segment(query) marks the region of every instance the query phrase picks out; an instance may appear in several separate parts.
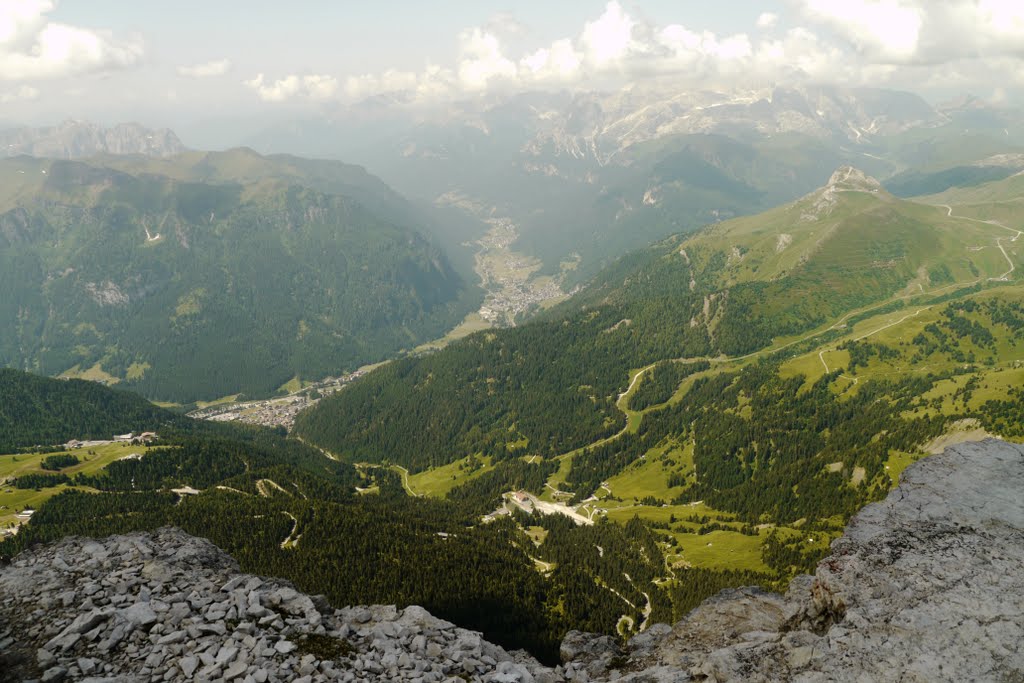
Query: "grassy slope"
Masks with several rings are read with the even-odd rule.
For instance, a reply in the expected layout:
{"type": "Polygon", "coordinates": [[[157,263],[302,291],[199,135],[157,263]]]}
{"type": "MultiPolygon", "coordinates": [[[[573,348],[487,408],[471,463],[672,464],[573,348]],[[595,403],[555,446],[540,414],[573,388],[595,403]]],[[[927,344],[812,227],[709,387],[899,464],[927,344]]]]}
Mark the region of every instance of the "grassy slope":
{"type": "MultiPolygon", "coordinates": [[[[16,513],[26,508],[36,509],[48,499],[69,488],[83,488],[91,491],[88,487],[61,486],[38,489],[19,489],[12,486],[0,486],[0,529],[8,527],[16,523],[16,513]]],[[[150,451],[149,447],[119,443],[69,451],[61,451],[78,457],[81,463],[63,469],[59,471],[71,477],[78,473],[95,474],[108,464],[131,454],[144,454],[150,451]]],[[[39,466],[43,459],[54,454],[22,454],[0,455],[0,480],[35,473],[52,474],[39,466]]]]}
{"type": "MultiPolygon", "coordinates": [[[[996,239],[1007,237],[1006,229],[960,218],[960,204],[952,217],[946,208],[896,199],[881,193],[847,192],[832,211],[804,221],[818,199],[814,196],[754,218],[727,222],[672,248],[673,255],[683,248],[694,262],[739,247],[742,258],[729,258],[719,276],[721,286],[774,278],[811,266],[843,273],[843,287],[866,287],[876,255],[866,253],[872,242],[900,241],[903,251],[898,256],[912,265],[902,270],[905,280],[872,303],[849,307],[816,329],[820,332],[836,329],[817,346],[811,341],[781,367],[783,375],[805,374],[808,386],[825,373],[824,359],[831,369],[849,364],[849,354],[835,347],[853,338],[902,349],[900,359],[874,362],[835,382],[834,390],[856,392],[862,379],[920,372],[939,372],[956,367],[956,360],[938,353],[923,363],[910,365],[911,348],[903,346],[927,325],[936,321],[945,303],[929,305],[928,300],[972,284],[993,286],[988,280],[1006,271],[1006,261],[996,248],[996,239]],[[861,319],[847,326],[840,321],[859,311],[861,319]],[[897,311],[884,311],[889,301],[904,302],[897,311]]],[[[670,473],[686,474],[692,467],[687,448],[656,448],[615,476],[596,494],[610,519],[623,523],[636,515],[659,522],[696,515],[725,519],[729,516],[701,505],[652,507],[638,504],[645,495],[669,501],[683,489],[667,486],[670,473]]],[[[679,551],[671,559],[700,567],[764,569],[759,552],[768,530],[763,528],[756,537],[725,530],[703,535],[658,531],[675,537],[679,551]]],[[[996,352],[987,354],[993,365],[981,369],[982,386],[966,404],[944,400],[942,412],[952,417],[976,408],[1024,380],[1024,339],[1004,331],[997,339],[996,352]]],[[[805,339],[813,332],[781,337],[765,351],[744,359],[718,361],[707,374],[735,369],[791,342],[805,339]]],[[[1024,287],[1002,285],[966,297],[980,302],[995,297],[1008,300],[1024,300],[1024,287]]],[[[901,471],[920,455],[894,451],[885,470],[894,485],[901,471]]],[[[618,404],[627,414],[630,431],[643,419],[643,413],[624,409],[638,384],[618,404]]],[[[967,380],[957,377],[940,383],[935,394],[951,394],[967,380]]],[[[548,481],[554,488],[564,481],[572,453],[562,457],[563,467],[548,481]]],[[[669,403],[682,401],[693,377],[684,381],[669,403]]],[[[832,536],[818,531],[819,539],[803,541],[805,548],[827,542],[832,536]]],[[[797,529],[779,529],[783,536],[801,534],[797,529]]],[[[987,196],[1001,198],[1008,193],[989,190],[987,196]]],[[[965,340],[963,350],[981,352],[965,340]]],[[[800,305],[800,298],[777,305],[800,305]]],[[[854,483],[857,472],[846,472],[854,483]]],[[[631,381],[641,370],[630,372],[631,381]]]]}

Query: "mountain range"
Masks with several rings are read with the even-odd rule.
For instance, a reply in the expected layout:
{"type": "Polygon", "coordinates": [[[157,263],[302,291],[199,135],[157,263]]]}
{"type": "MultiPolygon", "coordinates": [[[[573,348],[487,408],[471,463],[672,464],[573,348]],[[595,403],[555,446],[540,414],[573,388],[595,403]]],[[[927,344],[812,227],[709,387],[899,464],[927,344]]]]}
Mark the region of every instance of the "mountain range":
{"type": "Polygon", "coordinates": [[[630,385],[631,371],[661,361],[742,359],[841,320],[843,316],[881,303],[999,280],[1011,266],[995,246],[1004,228],[948,216],[946,209],[898,199],[861,172],[846,166],[835,172],[827,185],[795,202],[756,216],[715,224],[692,236],[680,235],[629,256],[602,272],[571,300],[516,330],[479,334],[430,357],[393,363],[299,418],[298,432],[342,457],[378,461],[386,458],[414,468],[438,466],[481,451],[498,456],[512,446],[551,458],[617,433],[627,423],[618,401],[630,385]],[[418,435],[414,443],[406,440],[410,432],[418,435]]]}
{"type": "Polygon", "coordinates": [[[282,151],[345,158],[365,164],[405,195],[416,200],[461,208],[477,215],[506,217],[517,227],[517,249],[543,260],[546,273],[557,273],[563,260],[579,257],[580,264],[569,279],[581,283],[623,253],[683,231],[691,231],[712,222],[756,213],[795,199],[823,185],[838,166],[853,165],[883,180],[900,173],[934,173],[1021,148],[1021,112],[993,107],[972,98],[936,107],[910,93],[880,89],[821,87],[775,87],[746,91],[682,91],[661,87],[636,87],[605,93],[532,93],[453,104],[438,111],[403,110],[399,103],[369,101],[320,119],[274,125],[243,142],[265,152],[282,151]]]}
{"type": "MultiPolygon", "coordinates": [[[[300,414],[293,431],[193,422],[101,386],[9,374],[15,411],[5,411],[13,448],[118,427],[160,429],[160,445],[129,451],[115,443],[79,451],[3,456],[5,521],[16,524],[17,506],[40,506],[28,524],[0,547],[1,554],[68,535],[98,536],[174,525],[209,538],[235,555],[245,571],[287,579],[338,604],[418,604],[551,664],[566,631],[580,629],[627,639],[655,624],[679,619],[721,588],[754,584],[782,590],[797,573],[812,571],[858,508],[887,496],[907,465],[952,443],[997,434],[1014,440],[1023,436],[1024,289],[1018,284],[1020,175],[954,187],[936,195],[901,200],[868,174],[843,165],[818,189],[769,211],[680,233],[616,260],[567,300],[512,328],[482,330],[433,353],[393,359],[300,414]],[[67,393],[66,407],[44,420],[36,409],[67,393]]],[[[326,216],[375,216],[345,197],[311,187],[303,161],[239,151],[164,161],[114,159],[107,164],[14,159],[35,174],[5,186],[11,198],[58,196],[63,207],[97,195],[95,178],[102,178],[103,206],[124,204],[128,217],[167,212],[168,240],[190,255],[208,228],[224,239],[243,225],[250,238],[266,216],[284,216],[266,228],[281,240],[318,235],[305,213],[311,205],[326,216]]],[[[208,326],[231,318],[201,297],[183,302],[177,294],[172,316],[186,319],[209,312],[208,326]]],[[[73,230],[48,243],[8,227],[9,248],[29,245],[48,258],[69,244],[73,230]]],[[[110,306],[130,306],[137,292],[120,288],[101,291],[110,306]]],[[[165,361],[166,377],[191,378],[169,370],[203,362],[199,353],[165,361]]],[[[258,250],[246,253],[263,279],[277,274],[258,250]]],[[[253,306],[265,328],[292,312],[253,306]]],[[[153,224],[123,220],[135,242],[153,224]]],[[[237,263],[209,241],[204,250],[230,266],[237,263]]],[[[224,329],[214,327],[196,350],[212,348],[224,329]]],[[[176,341],[187,327],[174,320],[166,334],[176,341]]],[[[379,221],[371,234],[388,236],[395,225],[379,221]]],[[[253,339],[271,349],[264,330],[248,328],[253,339]]],[[[140,336],[167,313],[133,327],[140,336]]],[[[151,367],[142,375],[119,385],[142,387],[151,367]]],[[[247,299],[225,284],[226,301],[247,299]]],[[[334,358],[334,352],[310,348],[313,358],[334,358]]],[[[52,222],[55,209],[45,204],[38,214],[52,222]]],[[[393,300],[378,310],[404,310],[393,300]]],[[[314,253],[312,272],[325,273],[314,253]]]]}
{"type": "Polygon", "coordinates": [[[105,127],[84,121],[68,120],[57,125],[48,127],[19,127],[0,130],[0,157],[10,157],[22,155],[63,159],[78,159],[103,154],[140,155],[159,158],[173,156],[187,150],[174,132],[168,129],[151,129],[135,123],[126,123],[105,127]]]}
{"type": "Polygon", "coordinates": [[[87,162],[17,157],[0,162],[0,264],[0,277],[8,294],[0,305],[0,358],[4,364],[52,375],[80,376],[125,384],[162,400],[188,402],[233,394],[268,395],[295,377],[317,379],[347,371],[443,334],[475,304],[475,291],[452,267],[410,205],[361,169],[335,162],[308,162],[288,157],[264,158],[246,149],[219,153],[187,153],[158,161],[139,156],[96,157],[87,162]]]}
{"type": "MultiPolygon", "coordinates": [[[[967,100],[935,107],[907,94],[876,90],[775,88],[755,93],[672,93],[635,89],[607,95],[535,94],[493,100],[412,121],[366,103],[361,111],[275,132],[252,144],[374,161],[373,168],[241,148],[160,156],[93,149],[84,160],[14,156],[0,162],[0,366],[0,403],[0,548],[3,559],[43,541],[178,527],[216,542],[253,575],[284,577],[314,603],[418,605],[551,665],[565,642],[596,677],[627,663],[614,641],[627,642],[634,665],[677,666],[671,640],[718,623],[719,608],[750,612],[762,625],[714,640],[720,660],[687,649],[713,672],[747,670],[751,651],[777,667],[808,667],[824,637],[841,652],[862,621],[838,591],[884,583],[831,580],[847,555],[828,553],[858,509],[887,497],[905,472],[933,472],[914,462],[944,451],[955,461],[975,451],[959,442],[1024,438],[1023,165],[1018,113],[967,100]],[[230,408],[215,418],[280,406],[234,400],[285,394],[280,400],[314,404],[289,429],[190,419],[184,405],[219,398],[230,408]],[[97,443],[66,451],[63,441],[141,430],[160,432],[156,444],[97,443]],[[778,591],[817,567],[821,580],[813,590],[802,578],[786,600],[749,588],[692,610],[723,588],[756,585],[778,591]],[[376,362],[326,396],[306,383],[376,362]],[[496,323],[482,316],[500,295],[524,307],[496,323]],[[528,298],[529,283],[544,282],[550,299],[528,298]],[[657,626],[687,617],[676,633],[657,626]]],[[[276,630],[254,582],[246,599],[197,611],[244,630],[243,611],[276,630]]],[[[918,546],[930,552],[954,537],[944,533],[918,546]]],[[[878,607],[870,588],[849,594],[878,607]]],[[[1016,449],[991,446],[994,464],[1016,449]]],[[[949,490],[976,485],[956,476],[949,490]]],[[[898,530],[892,547],[911,547],[898,530]]]]}

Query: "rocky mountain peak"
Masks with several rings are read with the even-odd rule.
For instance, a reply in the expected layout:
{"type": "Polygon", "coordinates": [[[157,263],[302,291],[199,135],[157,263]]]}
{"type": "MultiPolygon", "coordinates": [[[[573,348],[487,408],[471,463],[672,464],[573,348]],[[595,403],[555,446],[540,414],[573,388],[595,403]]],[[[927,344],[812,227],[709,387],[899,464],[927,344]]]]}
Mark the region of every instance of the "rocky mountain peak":
{"type": "Polygon", "coordinates": [[[807,222],[815,221],[829,215],[837,205],[841,194],[847,192],[863,192],[874,193],[885,192],[879,181],[856,168],[848,165],[839,168],[834,172],[825,186],[809,194],[803,198],[803,211],[801,215],[801,220],[807,222]]]}
{"type": "Polygon", "coordinates": [[[851,166],[842,166],[833,173],[826,186],[826,189],[845,191],[854,191],[875,192],[881,189],[882,185],[879,181],[860,170],[851,166]]]}
{"type": "Polygon", "coordinates": [[[150,129],[136,123],[121,123],[108,128],[84,121],[68,120],[55,126],[34,128],[26,127],[0,131],[0,157],[23,155],[51,158],[68,159],[85,158],[102,154],[125,155],[135,154],[161,158],[176,155],[188,150],[175,133],[168,129],[150,129]]]}

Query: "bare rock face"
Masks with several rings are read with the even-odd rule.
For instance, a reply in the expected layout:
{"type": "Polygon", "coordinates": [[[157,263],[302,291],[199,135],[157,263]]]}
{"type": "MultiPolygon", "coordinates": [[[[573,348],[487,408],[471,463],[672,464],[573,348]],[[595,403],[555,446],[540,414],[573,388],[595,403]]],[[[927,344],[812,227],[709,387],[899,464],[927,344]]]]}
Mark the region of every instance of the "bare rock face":
{"type": "Polygon", "coordinates": [[[234,560],[206,540],[194,538],[177,529],[167,528],[154,532],[115,536],[100,540],[72,538],[24,552],[0,572],[0,681],[99,681],[131,683],[146,681],[297,681],[482,681],[494,683],[556,683],[564,679],[523,653],[510,653],[417,607],[371,606],[333,610],[323,597],[302,594],[285,581],[240,574],[234,560]]]}
{"type": "Polygon", "coordinates": [[[843,166],[835,171],[828,182],[827,187],[840,190],[855,191],[875,192],[883,188],[879,181],[860,170],[851,166],[843,166]]]}
{"type": "Polygon", "coordinates": [[[899,485],[885,500],[868,506],[853,518],[844,536],[833,543],[833,554],[820,563],[814,577],[798,577],[784,597],[749,589],[727,591],[707,601],[653,643],[642,634],[631,641],[628,664],[606,680],[651,681],[847,682],[862,681],[1024,681],[1024,512],[1024,447],[992,439],[950,447],[942,454],[919,461],[906,470],[899,485]]]}
{"type": "Polygon", "coordinates": [[[66,159],[77,159],[103,154],[125,155],[136,154],[154,157],[168,157],[187,151],[174,132],[167,129],[152,130],[135,123],[125,123],[106,128],[86,122],[69,120],[55,126],[39,128],[22,128],[0,131],[0,156],[7,157],[23,154],[39,157],[66,159]]]}

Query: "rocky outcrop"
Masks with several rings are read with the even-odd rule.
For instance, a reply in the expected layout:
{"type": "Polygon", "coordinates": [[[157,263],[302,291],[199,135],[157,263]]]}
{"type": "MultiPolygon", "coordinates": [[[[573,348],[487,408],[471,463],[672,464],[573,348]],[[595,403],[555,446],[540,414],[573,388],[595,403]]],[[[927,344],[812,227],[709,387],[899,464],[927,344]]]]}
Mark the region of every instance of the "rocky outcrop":
{"type": "Polygon", "coordinates": [[[125,123],[106,128],[88,122],[69,120],[55,126],[38,128],[20,128],[0,131],[0,156],[6,157],[24,154],[31,156],[64,159],[78,159],[103,154],[113,154],[118,155],[137,154],[154,157],[168,157],[188,151],[173,131],[166,129],[153,130],[134,123],[125,123]]]}
{"type": "Polygon", "coordinates": [[[813,576],[798,577],[784,597],[754,588],[729,589],[708,600],[675,626],[654,625],[622,647],[610,637],[571,632],[562,645],[564,664],[552,671],[522,653],[510,653],[417,607],[372,606],[332,609],[323,598],[301,594],[285,581],[240,574],[234,561],[208,542],[173,529],[94,540],[73,538],[25,552],[0,571],[0,680],[181,681],[429,681],[681,683],[685,681],[814,682],[875,681],[1024,681],[1024,496],[1024,447],[995,440],[957,445],[908,467],[897,490],[859,513],[813,576]]]}
{"type": "Polygon", "coordinates": [[[206,540],[191,537],[178,529],[165,528],[156,532],[114,536],[98,541],[73,537],[23,553],[0,572],[0,681],[34,680],[140,681],[231,681],[263,683],[267,681],[486,681],[496,683],[552,683],[562,679],[522,653],[512,654],[483,640],[479,633],[459,629],[417,607],[370,606],[333,610],[322,597],[303,595],[286,582],[239,573],[235,561],[206,540]]]}
{"type": "Polygon", "coordinates": [[[1024,681],[1024,516],[1024,447],[992,439],[981,442],[959,444],[907,468],[897,488],[883,501],[868,506],[853,518],[844,536],[833,543],[831,556],[819,563],[815,576],[798,577],[784,597],[748,588],[724,592],[702,604],[675,627],[656,627],[632,640],[619,672],[588,670],[590,680],[659,681],[831,682],[858,681],[1024,681]]]}

